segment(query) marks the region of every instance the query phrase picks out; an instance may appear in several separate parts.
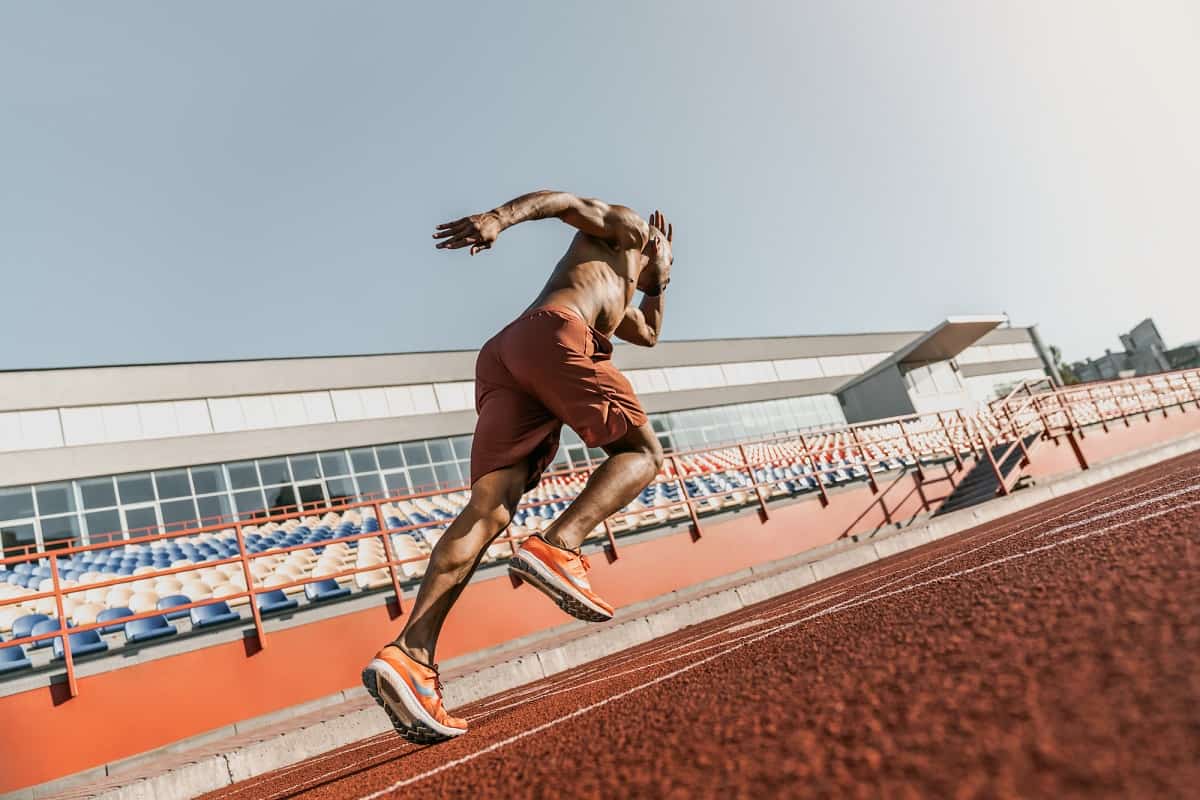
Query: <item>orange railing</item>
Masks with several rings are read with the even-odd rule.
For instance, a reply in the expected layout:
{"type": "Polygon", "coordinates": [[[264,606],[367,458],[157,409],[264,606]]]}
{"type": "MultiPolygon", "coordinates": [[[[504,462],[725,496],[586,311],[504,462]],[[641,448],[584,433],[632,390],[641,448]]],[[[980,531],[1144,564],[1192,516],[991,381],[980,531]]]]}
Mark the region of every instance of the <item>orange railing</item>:
{"type": "MultiPolygon", "coordinates": [[[[464,492],[467,486],[454,489],[358,499],[313,509],[296,509],[196,528],[0,558],[3,567],[47,559],[51,584],[32,593],[0,599],[0,607],[53,598],[59,630],[8,640],[2,646],[23,645],[61,637],[69,695],[78,694],[70,635],[220,602],[249,604],[259,648],[268,646],[257,595],[386,569],[398,609],[403,610],[400,571],[404,565],[427,560],[427,553],[398,559],[393,549],[393,535],[446,527],[445,519],[390,527],[383,506],[387,504],[464,492]],[[181,605],[70,627],[63,600],[75,594],[216,567],[239,564],[243,584],[239,590],[181,605]],[[237,555],[64,587],[60,561],[91,551],[109,550],[232,530],[237,544],[237,555]],[[257,583],[251,567],[257,559],[378,538],[385,557],[380,561],[268,586],[257,583]],[[246,529],[312,516],[355,511],[372,513],[380,529],[254,552],[246,547],[246,529]]],[[[1004,485],[992,448],[1002,443],[1010,444],[999,465],[1019,446],[1028,461],[1023,438],[1036,433],[1048,438],[1082,436],[1084,428],[1123,418],[1127,426],[1131,408],[1150,419],[1150,413],[1191,403],[1200,409],[1200,369],[1149,377],[1055,389],[1023,384],[975,415],[956,411],[909,415],[804,433],[786,433],[747,442],[719,444],[668,454],[664,467],[651,486],[673,486],[679,497],[653,507],[617,512],[592,534],[603,534],[610,558],[617,558],[615,531],[629,515],[652,512],[661,523],[686,517],[693,537],[701,537],[701,515],[721,509],[713,500],[731,498],[743,505],[754,502],[765,520],[771,496],[796,494],[794,483],[803,480],[808,491],[817,491],[822,505],[830,504],[827,486],[863,477],[877,494],[876,470],[913,467],[921,476],[924,464],[954,461],[961,469],[965,455],[988,458],[1004,485]],[[727,489],[692,491],[688,479],[707,475],[738,476],[738,483],[727,489]]],[[[518,510],[530,510],[570,500],[573,495],[553,495],[544,487],[581,488],[592,468],[585,468],[548,473],[541,489],[523,500],[518,510]]],[[[512,549],[528,535],[509,531],[496,540],[512,549]]],[[[1088,468],[1077,446],[1081,468],[1088,468]]]]}

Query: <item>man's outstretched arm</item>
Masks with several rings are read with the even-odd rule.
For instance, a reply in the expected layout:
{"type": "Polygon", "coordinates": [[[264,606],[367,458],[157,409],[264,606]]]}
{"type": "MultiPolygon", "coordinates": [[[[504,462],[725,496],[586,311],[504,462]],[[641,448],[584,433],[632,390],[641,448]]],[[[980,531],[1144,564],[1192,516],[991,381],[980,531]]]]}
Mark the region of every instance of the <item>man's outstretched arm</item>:
{"type": "Polygon", "coordinates": [[[433,237],[442,240],[436,245],[440,249],[456,249],[469,246],[471,255],[489,248],[504,229],[526,221],[555,217],[578,229],[619,249],[642,249],[647,241],[650,226],[634,212],[625,206],[612,205],[596,199],[582,198],[567,192],[540,190],[519,197],[492,210],[439,225],[433,237]]]}
{"type": "Polygon", "coordinates": [[[664,297],[661,292],[656,295],[644,295],[639,307],[629,306],[626,310],[625,315],[615,331],[615,335],[621,339],[632,344],[645,347],[655,347],[661,332],[664,308],[664,297]]]}

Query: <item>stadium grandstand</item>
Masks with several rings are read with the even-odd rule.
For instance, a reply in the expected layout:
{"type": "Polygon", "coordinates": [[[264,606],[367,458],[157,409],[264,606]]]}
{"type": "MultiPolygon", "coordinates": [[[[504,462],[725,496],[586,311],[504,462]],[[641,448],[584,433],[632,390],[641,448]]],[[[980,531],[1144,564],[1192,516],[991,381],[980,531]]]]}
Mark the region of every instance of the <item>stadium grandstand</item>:
{"type": "MultiPolygon", "coordinates": [[[[403,613],[433,543],[463,504],[473,422],[472,351],[0,372],[0,707],[12,714],[43,714],[47,724],[0,741],[15,758],[0,791],[43,785],[68,776],[109,775],[113,763],[256,717],[313,702],[354,685],[355,666],[403,613]],[[156,720],[71,751],[51,754],[55,737],[72,726],[101,727],[114,711],[154,695],[156,720]],[[338,646],[302,681],[279,679],[285,659],[334,641],[338,646]],[[205,674],[238,676],[200,708],[185,687],[205,674]]],[[[948,318],[927,331],[669,342],[651,350],[618,347],[616,358],[640,394],[668,456],[661,473],[639,498],[595,530],[585,549],[607,557],[594,568],[596,582],[624,607],[776,559],[1013,493],[1029,479],[1064,474],[1196,430],[1200,407],[1200,374],[1190,371],[1062,389],[1032,327],[1010,327],[1001,315],[948,318]],[[650,576],[646,563],[673,565],[650,576]]],[[[447,623],[446,656],[464,656],[560,626],[556,613],[516,592],[501,570],[518,541],[546,527],[581,488],[598,454],[568,433],[542,485],[526,496],[509,530],[492,545],[456,616],[488,615],[488,626],[447,623]]]]}

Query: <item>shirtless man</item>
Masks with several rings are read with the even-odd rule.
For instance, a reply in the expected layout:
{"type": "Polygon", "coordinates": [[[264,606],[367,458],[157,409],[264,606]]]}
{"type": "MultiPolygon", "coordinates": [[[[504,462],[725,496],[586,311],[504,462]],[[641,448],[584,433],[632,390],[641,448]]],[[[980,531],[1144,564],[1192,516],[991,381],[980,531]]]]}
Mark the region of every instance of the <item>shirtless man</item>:
{"type": "Polygon", "coordinates": [[[543,189],[520,197],[495,209],[437,226],[438,249],[470,248],[470,255],[489,249],[504,229],[526,221],[555,217],[579,230],[531,307],[483,346],[477,358],[475,386],[478,420],[471,451],[471,499],[432,550],[426,574],[403,631],[363,671],[364,686],[388,714],[397,732],[411,741],[429,744],[466,733],[467,723],[445,712],[434,656],[440,628],[490,543],[508,526],[523,494],[536,487],[558,448],[561,425],[570,425],[588,446],[601,448],[610,456],[592,474],[585,488],[543,534],[528,538],[510,562],[509,571],[546,594],[566,612],[584,621],[610,620],[614,609],[591,590],[587,577],[588,563],[579,551],[584,538],[606,518],[633,500],[654,478],[662,464],[662,449],[627,379],[611,363],[611,334],[639,346],[654,347],[662,327],[665,290],[671,268],[673,229],[658,211],[647,222],[625,207],[543,189]],[[632,304],[636,288],[644,294],[639,305],[632,304]]]}

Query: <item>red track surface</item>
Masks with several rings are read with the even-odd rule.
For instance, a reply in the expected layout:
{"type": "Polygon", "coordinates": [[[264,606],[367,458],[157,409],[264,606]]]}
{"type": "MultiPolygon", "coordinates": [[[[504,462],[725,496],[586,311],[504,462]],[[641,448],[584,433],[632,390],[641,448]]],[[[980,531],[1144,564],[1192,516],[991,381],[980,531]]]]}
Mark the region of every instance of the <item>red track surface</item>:
{"type": "Polygon", "coordinates": [[[1200,455],[1178,459],[875,564],[460,710],[473,724],[469,735],[434,747],[413,747],[392,734],[376,737],[209,795],[213,798],[353,798],[479,796],[677,797],[774,795],[935,797],[1194,796],[1200,774],[1200,455]]]}

